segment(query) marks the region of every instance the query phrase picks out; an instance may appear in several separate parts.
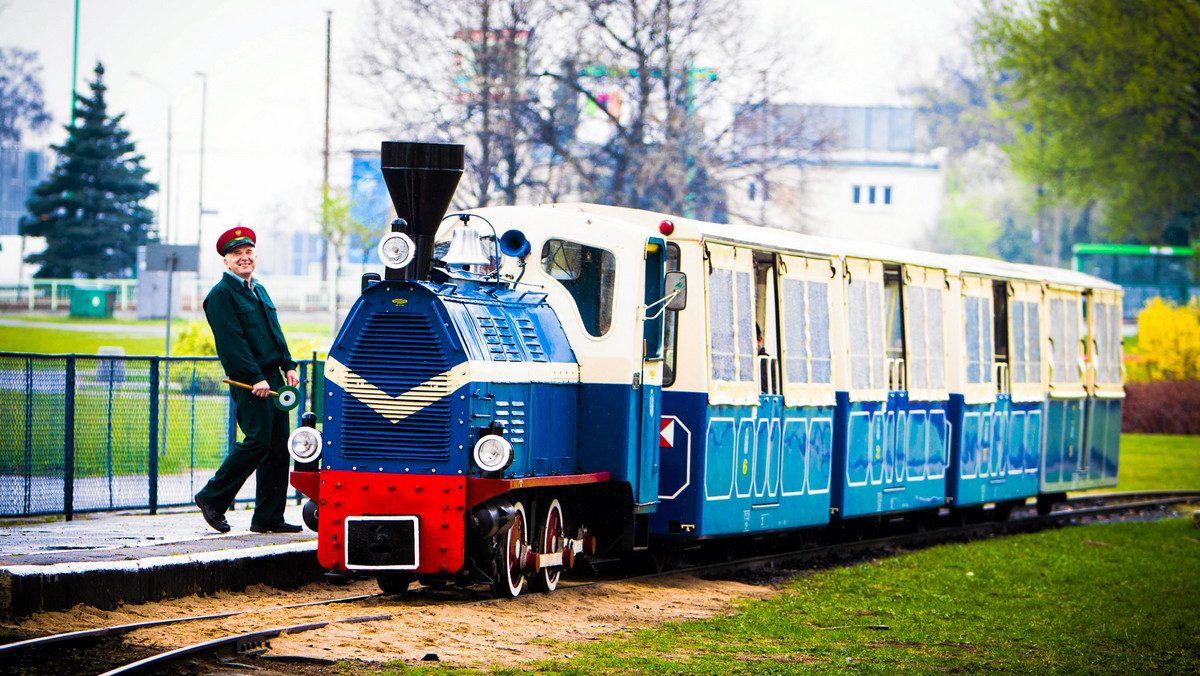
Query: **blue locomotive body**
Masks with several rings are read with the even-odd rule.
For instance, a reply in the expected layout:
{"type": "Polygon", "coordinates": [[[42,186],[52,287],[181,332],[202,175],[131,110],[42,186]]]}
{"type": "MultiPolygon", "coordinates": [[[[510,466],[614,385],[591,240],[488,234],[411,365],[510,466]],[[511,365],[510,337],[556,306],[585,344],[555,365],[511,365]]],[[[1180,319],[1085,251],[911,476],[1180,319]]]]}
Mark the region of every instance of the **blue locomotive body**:
{"type": "Polygon", "coordinates": [[[453,476],[468,475],[468,453],[480,430],[502,421],[514,450],[510,472],[516,476],[576,472],[579,465],[574,420],[579,394],[577,382],[539,382],[535,368],[548,375],[557,366],[576,367],[572,351],[554,314],[541,297],[504,290],[459,285],[380,281],[369,285],[354,306],[330,351],[325,368],[325,442],[322,469],[453,476]],[[550,424],[558,418],[567,424],[550,424]]]}

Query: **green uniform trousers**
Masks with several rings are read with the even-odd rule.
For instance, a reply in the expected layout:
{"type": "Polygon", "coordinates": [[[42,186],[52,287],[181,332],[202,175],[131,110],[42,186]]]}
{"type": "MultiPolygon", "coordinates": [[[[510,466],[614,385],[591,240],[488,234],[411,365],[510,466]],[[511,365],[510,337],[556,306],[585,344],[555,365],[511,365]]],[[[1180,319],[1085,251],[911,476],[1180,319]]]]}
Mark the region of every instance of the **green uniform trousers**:
{"type": "MultiPolygon", "coordinates": [[[[267,526],[284,521],[290,464],[286,444],[290,432],[289,413],[275,408],[273,397],[259,398],[249,390],[230,386],[230,391],[234,401],[236,420],[244,435],[244,439],[236,443],[213,477],[197,495],[214,508],[221,511],[227,510],[233,503],[238,492],[251,474],[256,472],[256,496],[252,524],[267,526]]],[[[272,390],[277,391],[285,384],[279,369],[269,369],[265,376],[272,390]]]]}

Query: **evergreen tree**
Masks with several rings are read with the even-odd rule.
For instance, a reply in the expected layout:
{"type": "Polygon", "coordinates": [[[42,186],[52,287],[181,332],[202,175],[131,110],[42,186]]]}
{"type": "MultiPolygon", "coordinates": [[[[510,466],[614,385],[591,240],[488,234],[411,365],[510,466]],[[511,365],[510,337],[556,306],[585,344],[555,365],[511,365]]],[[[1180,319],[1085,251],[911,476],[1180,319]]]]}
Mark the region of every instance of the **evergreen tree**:
{"type": "Polygon", "coordinates": [[[73,115],[78,122],[63,145],[51,146],[58,154],[58,163],[49,178],[34,189],[33,196],[26,204],[30,215],[21,221],[22,235],[46,237],[47,247],[44,252],[27,257],[26,262],[43,265],[36,277],[49,278],[87,277],[92,278],[129,277],[135,268],[137,247],[150,240],[153,213],[140,203],[157,189],[157,185],[143,180],[148,170],[140,166],[144,156],[134,154],[136,145],[128,140],[129,132],[121,128],[122,115],[108,118],[103,79],[104,67],[97,62],[91,97],[77,95],[73,115]]]}

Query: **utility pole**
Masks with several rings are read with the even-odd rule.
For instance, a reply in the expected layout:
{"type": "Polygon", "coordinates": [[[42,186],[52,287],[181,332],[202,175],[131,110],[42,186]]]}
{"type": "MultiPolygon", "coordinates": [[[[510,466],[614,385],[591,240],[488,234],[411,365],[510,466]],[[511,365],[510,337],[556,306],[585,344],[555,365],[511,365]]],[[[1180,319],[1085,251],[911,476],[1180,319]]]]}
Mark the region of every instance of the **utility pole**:
{"type": "Polygon", "coordinates": [[[73,130],[75,126],[75,120],[74,115],[77,78],[78,52],[79,22],[79,0],[75,0],[74,29],[73,58],[72,72],[71,103],[68,109],[68,115],[69,119],[68,126],[73,130]]]}
{"type": "Polygon", "coordinates": [[[338,293],[337,264],[332,259],[334,252],[330,244],[330,225],[328,221],[328,205],[330,197],[329,174],[329,164],[331,65],[331,11],[327,11],[326,38],[325,101],[322,200],[322,235],[324,239],[325,263],[325,274],[329,297],[329,309],[331,317],[331,335],[336,337],[339,326],[338,313],[338,293]]]}

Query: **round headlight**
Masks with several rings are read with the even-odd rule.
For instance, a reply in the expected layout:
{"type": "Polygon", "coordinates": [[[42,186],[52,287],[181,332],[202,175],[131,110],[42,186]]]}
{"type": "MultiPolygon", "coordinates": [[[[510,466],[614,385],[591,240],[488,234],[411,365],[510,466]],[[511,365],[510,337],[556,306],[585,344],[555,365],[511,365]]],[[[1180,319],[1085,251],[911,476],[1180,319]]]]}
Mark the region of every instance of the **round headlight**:
{"type": "Polygon", "coordinates": [[[401,232],[393,232],[386,235],[379,243],[377,248],[379,257],[386,267],[394,269],[399,269],[408,265],[413,259],[415,252],[415,245],[408,235],[401,232]]]}
{"type": "Polygon", "coordinates": [[[512,445],[505,438],[495,435],[486,435],[479,440],[474,447],[473,454],[474,460],[477,466],[484,471],[491,472],[499,470],[507,466],[512,458],[512,445]]]}
{"type": "Polygon", "coordinates": [[[314,428],[304,427],[299,427],[292,432],[287,441],[288,452],[295,461],[303,463],[311,462],[321,453],[322,437],[320,432],[314,428]]]}

